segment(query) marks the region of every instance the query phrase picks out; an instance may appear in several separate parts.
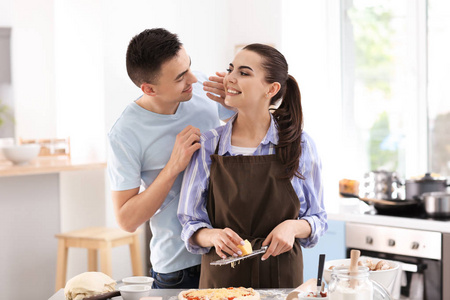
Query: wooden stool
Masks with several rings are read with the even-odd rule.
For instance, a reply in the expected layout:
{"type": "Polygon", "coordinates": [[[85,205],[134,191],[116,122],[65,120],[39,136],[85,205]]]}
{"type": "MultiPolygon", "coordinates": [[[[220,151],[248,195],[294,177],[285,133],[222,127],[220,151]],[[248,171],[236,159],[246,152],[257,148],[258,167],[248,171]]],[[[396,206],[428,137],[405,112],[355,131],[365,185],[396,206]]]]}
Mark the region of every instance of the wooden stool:
{"type": "Polygon", "coordinates": [[[95,227],[91,227],[64,233],[54,235],[58,240],[57,266],[55,291],[65,287],[67,269],[68,251],[69,247],[84,248],[88,249],[88,271],[97,271],[97,252],[99,249],[100,255],[100,271],[112,277],[111,248],[127,244],[130,246],[130,252],[133,276],[143,276],[142,261],[139,244],[139,230],[133,233],[130,233],[117,228],[95,227]]]}

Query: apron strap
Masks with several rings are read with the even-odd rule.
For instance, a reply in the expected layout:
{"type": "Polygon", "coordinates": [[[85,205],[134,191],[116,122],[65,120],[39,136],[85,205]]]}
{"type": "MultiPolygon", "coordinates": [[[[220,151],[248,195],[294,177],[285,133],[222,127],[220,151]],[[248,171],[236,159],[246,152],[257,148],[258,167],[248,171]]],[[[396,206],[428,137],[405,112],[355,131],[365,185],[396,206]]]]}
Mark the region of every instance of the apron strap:
{"type": "Polygon", "coordinates": [[[221,140],[219,136],[219,138],[218,143],[217,143],[214,154],[218,155],[218,152],[220,141],[221,140]]]}

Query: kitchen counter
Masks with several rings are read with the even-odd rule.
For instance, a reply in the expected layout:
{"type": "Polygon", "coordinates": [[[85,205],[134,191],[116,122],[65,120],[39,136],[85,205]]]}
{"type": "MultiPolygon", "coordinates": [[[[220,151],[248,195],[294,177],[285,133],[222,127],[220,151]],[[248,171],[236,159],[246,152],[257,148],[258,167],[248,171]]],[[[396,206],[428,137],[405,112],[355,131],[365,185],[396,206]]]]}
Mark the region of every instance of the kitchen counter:
{"type": "MultiPolygon", "coordinates": [[[[294,289],[267,289],[265,290],[258,290],[261,295],[261,299],[285,300],[288,293],[294,289]]],[[[151,289],[149,297],[162,297],[162,300],[178,300],[177,295],[184,290],[180,289],[151,289]]],[[[49,300],[65,300],[64,294],[64,290],[60,289],[59,291],[52,296],[49,300]]],[[[116,300],[122,300],[123,298],[121,296],[110,298],[116,300]]]]}
{"type": "Polygon", "coordinates": [[[368,206],[362,202],[358,200],[350,203],[347,199],[345,207],[341,205],[338,212],[330,211],[328,214],[328,219],[331,220],[360,223],[365,224],[405,228],[432,231],[444,233],[450,233],[450,220],[444,221],[429,219],[420,219],[414,218],[379,215],[373,215],[365,213],[367,210],[368,206]],[[351,203],[351,205],[347,204],[351,203]]]}
{"type": "MultiPolygon", "coordinates": [[[[61,157],[40,157],[26,165],[14,165],[8,161],[0,161],[0,210],[5,212],[0,220],[0,237],[5,247],[0,247],[0,257],[4,257],[0,271],[0,282],[5,283],[2,287],[2,299],[47,299],[54,291],[56,271],[57,240],[54,236],[58,233],[90,226],[105,226],[107,221],[106,174],[106,163],[97,161],[68,159],[61,157]],[[31,286],[26,289],[22,288],[22,282],[30,282],[31,286]]],[[[86,264],[85,251],[71,251],[68,261],[67,274],[71,277],[85,268],[86,264]]]]}
{"type": "Polygon", "coordinates": [[[76,160],[65,157],[39,157],[25,165],[13,165],[10,161],[4,160],[0,160],[0,177],[11,176],[17,176],[41,174],[56,173],[64,171],[80,170],[101,169],[106,168],[106,163],[102,162],[85,160],[76,160]]]}

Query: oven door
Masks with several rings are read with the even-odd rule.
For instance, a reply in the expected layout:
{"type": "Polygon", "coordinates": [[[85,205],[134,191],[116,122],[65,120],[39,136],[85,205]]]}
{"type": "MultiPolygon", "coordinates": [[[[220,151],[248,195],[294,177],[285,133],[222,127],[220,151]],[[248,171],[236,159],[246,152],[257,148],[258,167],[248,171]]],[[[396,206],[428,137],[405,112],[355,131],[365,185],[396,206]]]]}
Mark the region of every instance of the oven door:
{"type": "MultiPolygon", "coordinates": [[[[400,262],[404,273],[402,274],[400,292],[400,299],[418,299],[429,300],[442,299],[442,266],[441,261],[429,259],[406,256],[394,254],[383,253],[359,249],[362,256],[366,256],[400,262]]],[[[347,257],[350,257],[350,250],[356,248],[347,248],[347,257]]]]}

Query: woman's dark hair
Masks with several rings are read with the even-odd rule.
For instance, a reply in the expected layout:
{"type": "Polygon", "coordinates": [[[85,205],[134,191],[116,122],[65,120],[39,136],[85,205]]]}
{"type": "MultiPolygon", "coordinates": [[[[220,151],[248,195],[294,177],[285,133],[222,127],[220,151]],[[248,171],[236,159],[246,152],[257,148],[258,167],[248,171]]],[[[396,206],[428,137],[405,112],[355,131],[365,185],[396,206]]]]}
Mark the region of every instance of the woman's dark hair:
{"type": "Polygon", "coordinates": [[[243,50],[253,51],[262,57],[262,66],[266,74],[265,78],[266,82],[271,83],[276,82],[280,83],[281,87],[277,94],[272,97],[270,101],[270,105],[275,105],[281,98],[281,103],[278,108],[273,111],[273,115],[277,123],[278,127],[279,141],[275,152],[285,167],[286,173],[283,177],[290,178],[294,176],[304,179],[303,175],[298,171],[299,167],[299,162],[302,150],[301,145],[301,138],[303,127],[303,121],[300,90],[296,81],[292,76],[288,74],[288,65],[284,56],[277,50],[270,46],[262,44],[251,44],[244,47],[243,50]]]}
{"type": "Polygon", "coordinates": [[[147,29],[132,38],[128,46],[126,56],[126,64],[127,72],[131,80],[139,87],[140,87],[142,83],[156,83],[162,64],[171,59],[177,55],[182,45],[176,34],[174,34],[162,28],[155,28],[153,29],[147,29]]]}

